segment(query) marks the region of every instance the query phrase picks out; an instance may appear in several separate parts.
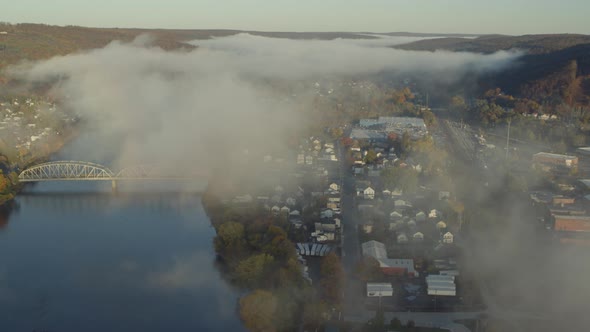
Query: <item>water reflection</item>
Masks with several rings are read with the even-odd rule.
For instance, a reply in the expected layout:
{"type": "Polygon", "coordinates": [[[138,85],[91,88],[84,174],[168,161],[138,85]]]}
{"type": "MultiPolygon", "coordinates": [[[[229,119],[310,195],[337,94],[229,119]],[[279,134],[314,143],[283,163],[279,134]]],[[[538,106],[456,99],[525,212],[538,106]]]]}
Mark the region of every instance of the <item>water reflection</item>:
{"type": "Polygon", "coordinates": [[[0,331],[50,331],[57,332],[80,331],[237,331],[243,330],[235,312],[238,293],[224,282],[215,266],[215,257],[212,246],[214,232],[200,203],[198,194],[158,193],[95,193],[73,191],[53,193],[35,191],[24,194],[17,199],[18,208],[9,211],[3,220],[10,221],[4,232],[0,232],[0,331]]]}
{"type": "Polygon", "coordinates": [[[18,210],[19,206],[19,204],[15,201],[10,201],[3,205],[0,205],[0,231],[4,230],[7,226],[9,222],[11,213],[18,210]]]}

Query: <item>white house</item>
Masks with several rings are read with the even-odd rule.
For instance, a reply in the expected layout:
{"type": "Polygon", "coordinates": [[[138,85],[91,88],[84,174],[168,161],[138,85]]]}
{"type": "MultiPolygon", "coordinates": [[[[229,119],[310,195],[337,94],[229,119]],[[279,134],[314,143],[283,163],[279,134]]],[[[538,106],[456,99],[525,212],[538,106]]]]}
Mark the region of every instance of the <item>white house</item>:
{"type": "Polygon", "coordinates": [[[290,210],[290,208],[286,206],[283,206],[280,210],[280,212],[285,214],[289,214],[290,210]]]}
{"type": "Polygon", "coordinates": [[[403,218],[403,215],[400,213],[396,211],[394,211],[390,213],[390,220],[394,221],[399,220],[403,218]]]}
{"type": "Polygon", "coordinates": [[[424,238],[424,234],[420,232],[416,232],[413,236],[414,241],[422,241],[424,238]]]}
{"type": "Polygon", "coordinates": [[[340,186],[336,183],[334,183],[336,182],[332,183],[329,185],[329,189],[333,190],[334,191],[338,191],[340,190],[340,186]]]}
{"type": "Polygon", "coordinates": [[[440,218],[441,214],[438,210],[434,209],[432,209],[429,213],[428,217],[432,219],[440,218]]]}
{"type": "Polygon", "coordinates": [[[371,200],[375,198],[375,190],[373,188],[369,187],[367,187],[367,188],[363,190],[363,195],[365,199],[371,199],[371,200]]]}
{"type": "Polygon", "coordinates": [[[436,224],[437,231],[438,229],[439,231],[446,228],[447,226],[445,222],[443,221],[441,221],[436,224]]]}
{"type": "Polygon", "coordinates": [[[443,243],[450,244],[454,243],[453,242],[454,237],[452,233],[448,232],[443,235],[443,243]]]}
{"type": "Polygon", "coordinates": [[[408,242],[408,238],[406,234],[402,233],[397,236],[397,243],[402,244],[406,243],[408,242]]]}

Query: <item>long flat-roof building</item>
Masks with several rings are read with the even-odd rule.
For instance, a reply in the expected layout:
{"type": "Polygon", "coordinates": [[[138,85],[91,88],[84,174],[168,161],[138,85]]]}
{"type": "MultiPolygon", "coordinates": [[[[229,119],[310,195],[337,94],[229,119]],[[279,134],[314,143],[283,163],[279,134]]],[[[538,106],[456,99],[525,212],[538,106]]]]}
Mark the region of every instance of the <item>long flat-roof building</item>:
{"type": "Polygon", "coordinates": [[[578,215],[554,215],[554,231],[573,232],[590,232],[590,216],[578,215]]]}
{"type": "Polygon", "coordinates": [[[350,138],[357,139],[362,139],[354,137],[367,137],[363,139],[371,139],[371,136],[380,133],[384,134],[386,138],[386,133],[395,133],[401,136],[404,132],[408,132],[413,139],[418,139],[428,134],[428,131],[425,123],[423,119],[418,117],[404,117],[382,116],[376,119],[363,119],[359,120],[359,127],[357,132],[353,131],[350,138]],[[373,132],[373,135],[368,133],[373,132]]]}
{"type": "Polygon", "coordinates": [[[393,288],[391,283],[367,283],[367,296],[370,297],[389,297],[393,296],[393,288]]]}
{"type": "Polygon", "coordinates": [[[414,263],[413,259],[402,259],[388,258],[385,245],[380,242],[372,240],[362,244],[362,248],[363,256],[375,258],[379,263],[383,273],[389,275],[403,275],[407,273],[410,276],[417,276],[418,274],[414,267],[414,263]]]}
{"type": "Polygon", "coordinates": [[[542,152],[533,155],[533,163],[538,164],[550,166],[561,166],[570,168],[578,165],[578,157],[559,154],[550,153],[542,152]]]}
{"type": "Polygon", "coordinates": [[[456,287],[453,275],[429,275],[426,277],[427,287],[428,285],[427,293],[428,295],[443,296],[456,296],[456,287]]]}

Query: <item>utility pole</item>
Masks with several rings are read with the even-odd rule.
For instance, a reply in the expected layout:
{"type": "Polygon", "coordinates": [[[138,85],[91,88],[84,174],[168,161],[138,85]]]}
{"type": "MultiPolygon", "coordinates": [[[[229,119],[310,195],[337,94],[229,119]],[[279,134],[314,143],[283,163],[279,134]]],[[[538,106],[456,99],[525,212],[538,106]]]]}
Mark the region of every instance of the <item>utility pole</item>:
{"type": "Polygon", "coordinates": [[[510,133],[511,119],[506,120],[508,121],[507,139],[506,144],[506,162],[508,159],[509,151],[509,147],[510,133]]]}

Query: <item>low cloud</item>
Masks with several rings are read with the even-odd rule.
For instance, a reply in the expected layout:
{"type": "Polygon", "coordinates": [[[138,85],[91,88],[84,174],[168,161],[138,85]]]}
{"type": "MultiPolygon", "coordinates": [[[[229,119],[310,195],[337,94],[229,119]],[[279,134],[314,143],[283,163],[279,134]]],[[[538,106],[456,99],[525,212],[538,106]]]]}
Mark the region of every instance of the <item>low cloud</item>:
{"type": "Polygon", "coordinates": [[[193,51],[167,51],[148,45],[149,39],[142,37],[131,43],[114,42],[103,48],[10,68],[11,74],[31,82],[52,82],[54,92],[68,109],[74,110],[89,125],[85,135],[93,138],[75,145],[74,158],[110,164],[114,167],[157,162],[178,166],[198,164],[202,167],[214,167],[214,162],[229,162],[226,154],[246,148],[268,149],[281,143],[280,137],[289,130],[306,125],[297,111],[311,106],[312,98],[304,93],[287,101],[273,89],[276,82],[285,83],[329,77],[333,79],[374,74],[384,71],[407,72],[416,71],[448,77],[459,77],[466,71],[484,72],[505,67],[518,57],[518,53],[504,52],[488,55],[442,52],[413,52],[394,49],[389,46],[417,39],[385,37],[378,39],[356,40],[337,39],[331,41],[278,39],[239,34],[234,36],[196,41],[197,49],[193,51]]]}

